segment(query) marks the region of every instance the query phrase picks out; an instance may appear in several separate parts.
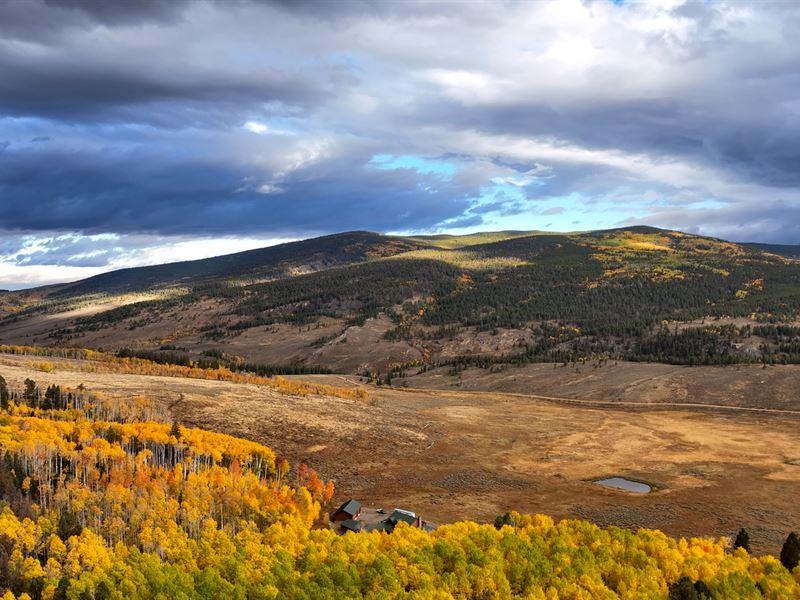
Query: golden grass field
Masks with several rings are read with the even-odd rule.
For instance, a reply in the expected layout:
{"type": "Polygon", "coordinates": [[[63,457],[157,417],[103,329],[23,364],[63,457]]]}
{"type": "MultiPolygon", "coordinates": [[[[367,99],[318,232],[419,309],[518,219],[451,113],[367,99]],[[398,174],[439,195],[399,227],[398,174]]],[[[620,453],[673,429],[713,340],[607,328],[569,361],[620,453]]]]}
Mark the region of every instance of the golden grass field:
{"type": "MultiPolygon", "coordinates": [[[[295,464],[305,461],[337,484],[337,501],[353,496],[370,506],[409,508],[438,523],[462,519],[489,520],[508,509],[549,514],[555,517],[581,517],[606,525],[659,528],[672,535],[733,535],[742,525],[749,530],[755,551],[777,551],[789,530],[800,528],[800,414],[709,407],[699,408],[664,407],[655,400],[649,406],[605,404],[599,391],[586,388],[588,404],[574,405],[520,394],[459,389],[370,388],[370,402],[314,396],[289,398],[265,387],[235,383],[151,376],[77,372],[69,366],[79,361],[52,359],[53,372],[35,371],[24,356],[0,355],[0,373],[16,388],[29,376],[44,386],[51,383],[73,386],[83,383],[91,389],[123,397],[143,395],[167,404],[182,423],[249,438],[267,444],[295,464]],[[625,476],[655,485],[655,492],[645,496],[602,488],[591,481],[611,474],[625,476]]],[[[696,369],[692,375],[710,388],[750,376],[739,369],[696,369]]],[[[318,376],[305,378],[327,383],[362,385],[356,377],[318,376]]],[[[449,378],[435,373],[408,384],[443,384],[449,378]]],[[[798,378],[800,369],[781,374],[786,379],[798,378]]],[[[561,382],[561,391],[569,390],[568,380],[561,382]]],[[[559,389],[551,382],[550,393],[555,396],[559,389]]],[[[745,395],[753,382],[739,387],[745,395]]]]}

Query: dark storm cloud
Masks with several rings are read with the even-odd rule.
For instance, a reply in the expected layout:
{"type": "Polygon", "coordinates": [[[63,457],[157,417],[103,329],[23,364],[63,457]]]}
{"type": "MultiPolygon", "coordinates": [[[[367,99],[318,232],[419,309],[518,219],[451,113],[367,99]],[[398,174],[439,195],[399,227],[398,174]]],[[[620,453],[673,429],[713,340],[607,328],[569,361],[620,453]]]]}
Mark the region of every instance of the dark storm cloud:
{"type": "MultiPolygon", "coordinates": [[[[92,233],[139,230],[149,232],[170,230],[179,225],[184,217],[197,216],[197,207],[228,196],[237,183],[234,174],[213,165],[195,163],[185,164],[157,165],[141,163],[141,157],[127,155],[110,160],[99,153],[68,154],[52,153],[11,156],[0,164],[0,195],[15,201],[0,203],[0,221],[8,229],[51,231],[71,230],[92,233]]],[[[186,224],[187,229],[199,227],[197,222],[186,224]]]]}
{"type": "Polygon", "coordinates": [[[0,4],[0,34],[9,39],[20,39],[27,40],[44,38],[55,35],[68,28],[89,28],[97,25],[112,26],[176,22],[190,0],[126,0],[120,1],[98,0],[7,0],[0,4]]]}
{"type": "Polygon", "coordinates": [[[8,116],[121,123],[148,123],[166,127],[207,123],[229,123],[251,112],[278,114],[291,110],[304,111],[321,100],[325,92],[317,82],[280,69],[261,67],[245,73],[226,71],[207,71],[203,68],[187,71],[174,61],[166,58],[160,66],[141,64],[135,56],[107,60],[102,57],[83,56],[76,61],[77,56],[59,55],[40,55],[10,48],[0,54],[0,113],[8,116]]]}
{"type": "Polygon", "coordinates": [[[295,57],[281,58],[281,40],[255,25],[242,37],[245,47],[238,49],[227,44],[238,40],[237,17],[245,20],[254,13],[267,24],[277,15],[269,3],[243,1],[205,2],[198,0],[108,2],[101,0],[12,0],[0,3],[0,115],[118,124],[144,123],[161,127],[192,126],[228,126],[251,114],[272,115],[303,114],[333,92],[331,86],[346,87],[356,81],[348,66],[329,61],[322,64],[298,65],[295,57]],[[201,15],[193,22],[187,21],[193,9],[201,15]]]}
{"type": "Polygon", "coordinates": [[[177,19],[189,0],[170,0],[166,2],[162,0],[126,0],[117,2],[105,0],[44,0],[44,4],[50,9],[61,10],[65,12],[76,11],[97,22],[106,25],[135,24],[151,22],[171,22],[177,19]]]}
{"type": "Polygon", "coordinates": [[[0,230],[46,234],[56,241],[13,259],[20,264],[103,264],[125,248],[112,240],[97,243],[97,253],[85,251],[79,240],[51,233],[195,236],[238,234],[300,236],[351,229],[408,230],[485,226],[520,217],[519,227],[564,226],[579,212],[622,222],[626,219],[747,239],[800,243],[800,39],[800,7],[790,3],[612,3],[607,1],[424,3],[373,1],[210,1],[9,0],[0,4],[0,230]],[[370,162],[375,155],[416,158],[434,164],[377,168],[370,162]]]}
{"type": "Polygon", "coordinates": [[[281,115],[285,110],[281,105],[306,107],[321,95],[321,90],[281,73],[264,73],[262,81],[255,83],[232,77],[226,80],[222,76],[216,81],[188,81],[180,82],[155,79],[145,75],[105,73],[92,70],[64,72],[57,68],[44,72],[36,66],[8,65],[0,57],[0,111],[10,116],[32,116],[61,119],[88,119],[109,122],[116,120],[131,123],[147,123],[165,127],[219,122],[223,124],[247,114],[247,106],[276,103],[268,112],[281,115]]]}
{"type": "MultiPolygon", "coordinates": [[[[191,4],[202,3],[202,0],[8,0],[0,4],[0,33],[28,38],[72,27],[113,26],[137,26],[151,24],[171,25],[180,22],[191,4]]],[[[208,0],[208,4],[215,5],[218,10],[234,9],[253,5],[267,8],[271,7],[313,18],[335,19],[350,18],[360,15],[437,14],[452,12],[453,2],[406,3],[389,0],[208,0]]]]}
{"type": "Polygon", "coordinates": [[[73,230],[93,234],[106,232],[178,235],[223,235],[235,231],[246,235],[262,232],[311,235],[319,232],[363,229],[422,228],[466,211],[478,190],[460,186],[438,175],[418,173],[412,169],[379,170],[342,159],[321,162],[293,173],[268,193],[259,192],[259,181],[241,167],[194,162],[154,161],[147,156],[125,155],[109,159],[101,154],[40,154],[16,155],[0,163],[0,196],[17,200],[0,204],[0,220],[8,230],[73,230]],[[44,162],[56,168],[42,169],[44,162]]]}

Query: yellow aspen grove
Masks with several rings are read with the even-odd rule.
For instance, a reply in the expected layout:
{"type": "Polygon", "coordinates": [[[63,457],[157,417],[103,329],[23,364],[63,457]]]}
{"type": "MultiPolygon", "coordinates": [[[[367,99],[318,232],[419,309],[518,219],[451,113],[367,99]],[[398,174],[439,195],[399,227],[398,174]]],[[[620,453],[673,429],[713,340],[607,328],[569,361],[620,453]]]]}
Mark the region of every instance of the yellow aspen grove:
{"type": "Polygon", "coordinates": [[[264,445],[227,435],[178,426],[163,415],[162,422],[137,420],[138,415],[158,412],[144,399],[133,399],[131,410],[87,390],[51,390],[49,397],[63,403],[46,409],[13,402],[0,415],[0,480],[5,491],[0,506],[0,600],[122,599],[211,598],[395,598],[426,599],[499,598],[557,599],[670,598],[690,588],[716,598],[753,598],[784,599],[800,597],[800,567],[791,572],[773,556],[752,557],[743,549],[728,551],[724,540],[671,538],[660,531],[607,528],[576,520],[556,522],[544,515],[507,514],[497,526],[467,522],[445,525],[429,532],[400,523],[391,535],[384,532],[338,534],[326,527],[316,527],[322,506],[332,498],[333,485],[303,463],[289,482],[289,463],[264,445]],[[117,420],[99,419],[113,414],[117,420]]]}

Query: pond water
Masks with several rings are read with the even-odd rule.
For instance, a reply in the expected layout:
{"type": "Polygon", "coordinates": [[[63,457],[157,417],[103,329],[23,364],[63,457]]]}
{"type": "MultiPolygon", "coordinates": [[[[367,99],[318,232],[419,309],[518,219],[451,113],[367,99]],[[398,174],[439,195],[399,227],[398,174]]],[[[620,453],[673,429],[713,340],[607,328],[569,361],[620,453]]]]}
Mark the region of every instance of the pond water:
{"type": "Polygon", "coordinates": [[[616,488],[635,493],[646,494],[650,492],[652,488],[648,484],[630,480],[620,477],[613,477],[595,481],[594,483],[608,487],[616,488]]]}

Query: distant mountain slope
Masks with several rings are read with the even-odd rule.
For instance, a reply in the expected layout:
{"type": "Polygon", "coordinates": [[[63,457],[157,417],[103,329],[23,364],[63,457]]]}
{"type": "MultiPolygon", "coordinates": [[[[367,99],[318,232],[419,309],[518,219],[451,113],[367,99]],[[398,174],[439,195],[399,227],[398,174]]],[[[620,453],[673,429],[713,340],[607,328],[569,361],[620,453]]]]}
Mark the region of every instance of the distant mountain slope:
{"type": "Polygon", "coordinates": [[[117,349],[125,347],[183,353],[182,361],[206,353],[273,365],[320,366],[339,371],[404,369],[411,365],[488,366],[518,362],[624,359],[690,364],[725,364],[739,362],[800,362],[800,261],[773,247],[737,244],[717,239],[640,226],[588,232],[554,233],[512,231],[455,236],[394,237],[364,232],[351,232],[209,259],[113,272],[68,285],[3,295],[0,341],[28,344],[66,344],[117,349]]]}
{"type": "Polygon", "coordinates": [[[765,251],[789,257],[800,258],[800,245],[782,245],[759,243],[746,243],[741,245],[746,247],[765,251]]]}
{"type": "Polygon", "coordinates": [[[242,279],[268,279],[321,270],[335,266],[427,247],[425,244],[400,238],[367,232],[348,232],[205,259],[143,267],[123,269],[95,276],[60,288],[56,296],[67,297],[85,294],[138,292],[160,287],[182,285],[192,287],[211,281],[242,279]]]}
{"type": "Polygon", "coordinates": [[[425,244],[445,249],[454,249],[481,244],[487,244],[520,237],[530,237],[542,233],[537,231],[502,231],[498,232],[481,232],[472,234],[460,235],[454,235],[444,234],[415,236],[407,239],[421,242],[425,244]]]}

